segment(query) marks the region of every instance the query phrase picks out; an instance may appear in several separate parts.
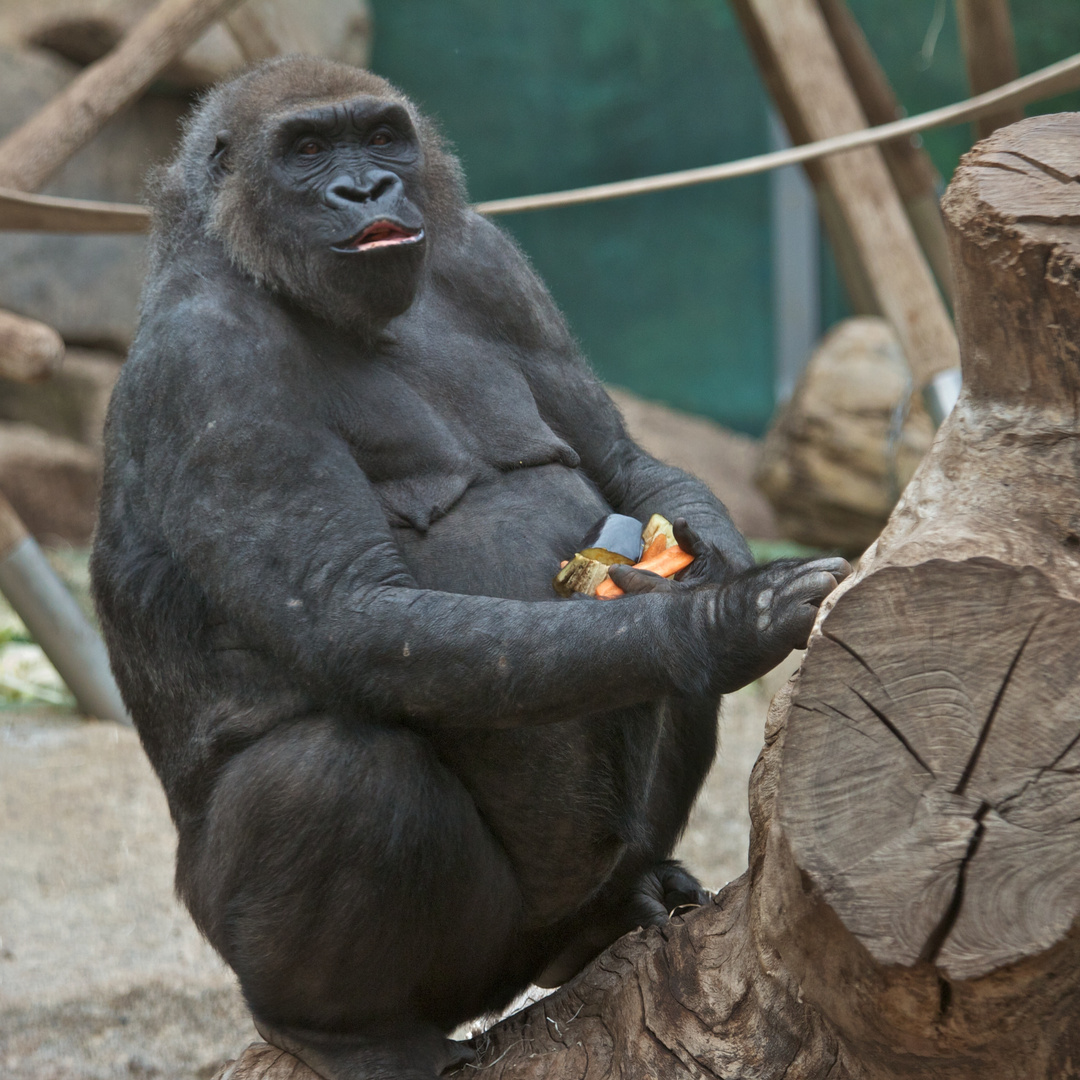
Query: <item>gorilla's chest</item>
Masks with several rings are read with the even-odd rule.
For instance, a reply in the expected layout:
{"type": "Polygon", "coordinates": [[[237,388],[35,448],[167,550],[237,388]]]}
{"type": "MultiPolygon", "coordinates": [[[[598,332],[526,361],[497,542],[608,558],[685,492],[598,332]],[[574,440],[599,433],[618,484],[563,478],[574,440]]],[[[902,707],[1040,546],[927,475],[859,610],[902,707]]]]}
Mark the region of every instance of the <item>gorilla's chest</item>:
{"type": "Polygon", "coordinates": [[[526,379],[498,346],[446,329],[436,341],[410,342],[408,346],[351,370],[334,405],[337,423],[354,457],[376,489],[390,523],[424,532],[454,507],[472,486],[498,484],[500,477],[516,471],[554,464],[576,470],[579,456],[542,420],[526,379]]]}

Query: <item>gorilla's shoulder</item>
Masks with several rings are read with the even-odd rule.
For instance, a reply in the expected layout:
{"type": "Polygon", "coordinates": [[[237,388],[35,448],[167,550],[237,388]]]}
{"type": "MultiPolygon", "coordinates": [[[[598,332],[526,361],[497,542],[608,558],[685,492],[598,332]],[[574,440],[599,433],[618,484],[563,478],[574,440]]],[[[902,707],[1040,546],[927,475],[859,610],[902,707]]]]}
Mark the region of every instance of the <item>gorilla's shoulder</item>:
{"type": "Polygon", "coordinates": [[[512,237],[488,219],[469,210],[463,215],[461,228],[437,247],[431,271],[437,287],[451,296],[481,324],[498,326],[501,335],[528,350],[549,349],[569,355],[577,352],[564,320],[542,281],[512,237]]]}
{"type": "Polygon", "coordinates": [[[191,373],[200,372],[206,377],[233,367],[245,367],[257,358],[266,363],[296,347],[300,339],[291,321],[264,291],[241,279],[225,280],[219,279],[191,283],[185,288],[162,289],[145,296],[138,330],[128,362],[149,368],[161,367],[191,373]]]}

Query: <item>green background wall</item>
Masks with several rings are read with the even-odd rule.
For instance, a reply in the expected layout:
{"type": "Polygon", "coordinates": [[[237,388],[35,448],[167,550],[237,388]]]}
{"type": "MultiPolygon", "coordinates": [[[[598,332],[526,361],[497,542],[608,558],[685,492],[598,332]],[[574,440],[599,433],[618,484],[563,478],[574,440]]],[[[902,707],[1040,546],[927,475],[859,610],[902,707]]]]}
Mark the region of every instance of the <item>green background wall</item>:
{"type": "MultiPolygon", "coordinates": [[[[721,162],[766,150],[766,99],[731,9],[721,0],[372,0],[376,24],[372,67],[402,88],[439,121],[461,156],[474,200],[535,193],[721,162]]],[[[514,234],[544,277],[596,369],[604,379],[753,434],[763,430],[774,407],[767,178],[756,177],[663,194],[505,217],[499,221],[514,234]]],[[[967,91],[951,0],[849,0],[910,114],[963,98],[967,91]],[[931,56],[922,49],[936,17],[941,27],[931,56]]],[[[1080,51],[1079,0],[1012,0],[1022,73],[1080,51]]],[[[926,145],[946,178],[971,140],[969,126],[926,134],[926,145]]],[[[827,260],[822,293],[825,325],[844,315],[844,297],[827,260]]],[[[1041,105],[1039,112],[1080,107],[1079,95],[1041,105]]]]}

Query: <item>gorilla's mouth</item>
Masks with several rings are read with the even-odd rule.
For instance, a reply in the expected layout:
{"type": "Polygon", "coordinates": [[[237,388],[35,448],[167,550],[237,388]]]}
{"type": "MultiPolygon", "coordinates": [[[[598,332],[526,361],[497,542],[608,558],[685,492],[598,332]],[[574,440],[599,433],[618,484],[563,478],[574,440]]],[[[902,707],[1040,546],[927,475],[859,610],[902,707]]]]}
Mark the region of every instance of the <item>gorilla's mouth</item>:
{"type": "Polygon", "coordinates": [[[367,226],[357,235],[335,250],[350,252],[384,247],[414,244],[425,238],[423,228],[411,229],[387,220],[381,219],[367,226]]]}

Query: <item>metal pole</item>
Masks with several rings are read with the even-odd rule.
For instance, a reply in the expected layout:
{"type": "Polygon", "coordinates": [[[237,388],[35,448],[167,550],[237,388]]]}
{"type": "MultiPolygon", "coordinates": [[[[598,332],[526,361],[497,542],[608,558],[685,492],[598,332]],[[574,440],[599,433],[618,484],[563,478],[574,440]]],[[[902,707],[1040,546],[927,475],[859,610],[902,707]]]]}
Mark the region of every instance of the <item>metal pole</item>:
{"type": "Polygon", "coordinates": [[[0,494],[0,589],[75,696],[80,711],[88,715],[130,724],[130,719],[112,675],[105,646],[68,591],[55,574],[37,543],[29,534],[10,504],[0,494]]]}

